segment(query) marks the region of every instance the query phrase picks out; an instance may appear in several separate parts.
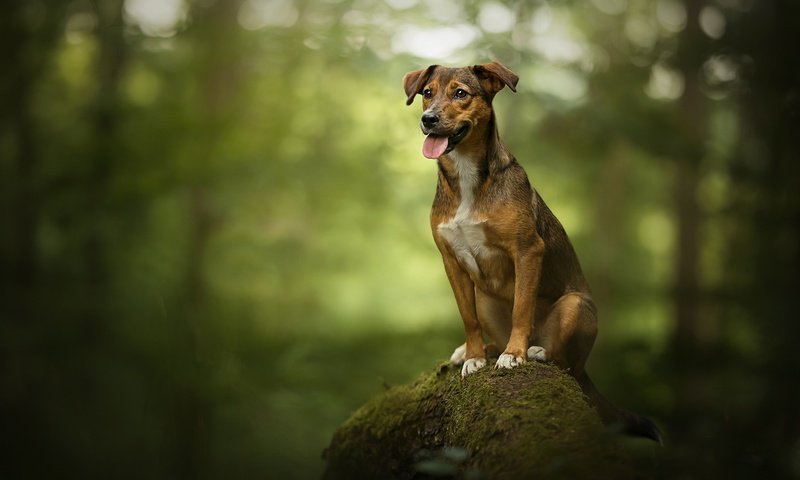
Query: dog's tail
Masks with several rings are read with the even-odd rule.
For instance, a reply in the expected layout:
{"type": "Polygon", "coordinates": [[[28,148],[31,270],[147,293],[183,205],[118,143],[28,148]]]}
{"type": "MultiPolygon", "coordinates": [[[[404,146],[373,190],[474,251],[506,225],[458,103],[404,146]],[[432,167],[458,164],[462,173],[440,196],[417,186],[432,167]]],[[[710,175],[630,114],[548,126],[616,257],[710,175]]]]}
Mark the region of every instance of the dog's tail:
{"type": "Polygon", "coordinates": [[[607,425],[619,428],[621,433],[648,438],[663,445],[663,437],[660,430],[653,421],[648,418],[623,409],[614,405],[599,392],[585,371],[576,378],[585,395],[589,398],[590,403],[597,409],[603,422],[607,425]]]}

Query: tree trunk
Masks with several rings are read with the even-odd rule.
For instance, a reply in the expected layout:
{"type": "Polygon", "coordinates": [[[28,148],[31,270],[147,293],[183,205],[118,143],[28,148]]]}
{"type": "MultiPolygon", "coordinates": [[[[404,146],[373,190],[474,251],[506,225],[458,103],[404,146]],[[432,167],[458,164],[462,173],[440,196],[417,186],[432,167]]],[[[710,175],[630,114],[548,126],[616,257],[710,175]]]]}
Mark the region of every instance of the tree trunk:
{"type": "Polygon", "coordinates": [[[109,220],[112,215],[109,195],[110,181],[121,150],[117,133],[119,124],[119,87],[122,70],[126,60],[126,53],[122,13],[124,0],[109,0],[95,4],[98,18],[96,33],[99,49],[95,65],[98,83],[96,96],[92,108],[92,144],[89,160],[89,171],[86,183],[85,214],[87,231],[83,244],[83,256],[88,298],[94,302],[87,310],[86,338],[90,340],[101,338],[104,318],[103,305],[109,281],[108,248],[109,237],[108,233],[109,220]]]}
{"type": "Polygon", "coordinates": [[[28,303],[39,278],[39,255],[36,238],[42,202],[38,181],[41,154],[37,144],[37,124],[31,112],[38,79],[50,58],[50,53],[56,44],[65,18],[63,2],[45,2],[45,10],[38,23],[27,21],[39,5],[32,5],[28,2],[12,2],[5,7],[0,23],[0,58],[3,58],[4,72],[0,81],[0,143],[8,148],[1,153],[9,153],[8,165],[0,165],[8,176],[2,179],[3,201],[8,207],[8,217],[2,220],[9,227],[0,239],[0,254],[9,259],[8,264],[0,264],[0,280],[8,300],[3,307],[11,309],[13,318],[21,323],[31,320],[27,311],[28,303]]]}
{"type": "Polygon", "coordinates": [[[708,54],[708,40],[700,29],[699,16],[703,2],[693,1],[687,3],[687,26],[681,37],[676,60],[684,78],[684,92],[679,102],[678,117],[680,128],[677,132],[678,153],[673,190],[677,231],[673,289],[674,327],[670,341],[670,358],[673,365],[675,396],[680,399],[675,416],[679,420],[671,424],[672,439],[681,441],[695,437],[702,417],[713,397],[706,386],[711,364],[701,360],[718,339],[713,328],[709,328],[713,319],[700,317],[700,267],[702,214],[697,200],[701,163],[705,153],[705,144],[708,127],[708,100],[702,90],[699,75],[708,54]]]}
{"type": "Polygon", "coordinates": [[[680,150],[681,157],[678,161],[673,194],[676,205],[677,231],[677,251],[674,276],[675,326],[673,337],[673,347],[678,350],[694,348],[703,335],[701,331],[702,325],[698,322],[699,268],[701,237],[700,233],[701,215],[697,201],[697,193],[700,177],[700,165],[705,153],[704,143],[708,129],[708,100],[701,89],[699,75],[707,54],[707,40],[700,29],[698,20],[702,2],[687,2],[687,24],[678,53],[679,66],[684,76],[685,88],[679,104],[682,144],[680,150]]]}

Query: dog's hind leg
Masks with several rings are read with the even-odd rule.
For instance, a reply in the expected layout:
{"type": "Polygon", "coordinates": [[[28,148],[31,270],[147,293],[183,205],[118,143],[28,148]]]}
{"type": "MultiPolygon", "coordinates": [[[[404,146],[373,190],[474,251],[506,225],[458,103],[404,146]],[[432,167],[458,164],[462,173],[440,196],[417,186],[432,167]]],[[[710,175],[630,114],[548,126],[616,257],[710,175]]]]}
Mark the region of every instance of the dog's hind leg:
{"type": "Polygon", "coordinates": [[[528,350],[528,358],[540,361],[552,361],[560,367],[568,370],[574,377],[582,373],[589,353],[593,345],[597,332],[597,319],[596,308],[592,299],[588,295],[576,292],[564,295],[557,300],[541,322],[537,317],[534,327],[532,345],[528,350]]]}

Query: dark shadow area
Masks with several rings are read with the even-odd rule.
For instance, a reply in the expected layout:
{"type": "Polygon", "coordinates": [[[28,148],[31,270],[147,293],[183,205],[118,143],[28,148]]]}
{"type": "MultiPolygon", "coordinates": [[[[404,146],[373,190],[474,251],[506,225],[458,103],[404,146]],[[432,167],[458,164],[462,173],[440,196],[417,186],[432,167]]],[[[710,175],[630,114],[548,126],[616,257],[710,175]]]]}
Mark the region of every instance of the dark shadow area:
{"type": "Polygon", "coordinates": [[[800,4],[787,0],[596,0],[564,3],[397,0],[383,2],[274,0],[10,0],[0,16],[0,169],[0,478],[315,478],[325,467],[320,455],[338,424],[387,385],[406,383],[443,361],[463,339],[461,323],[429,229],[428,214],[436,180],[436,165],[421,158],[420,106],[405,107],[402,74],[436,62],[453,66],[499,60],[521,77],[516,94],[504,90],[495,101],[500,133],[573,241],[598,305],[600,333],[587,367],[597,385],[613,402],[653,417],[668,436],[665,448],[624,441],[641,471],[657,479],[800,477],[800,357],[795,353],[800,331],[794,304],[800,273],[800,4]]]}

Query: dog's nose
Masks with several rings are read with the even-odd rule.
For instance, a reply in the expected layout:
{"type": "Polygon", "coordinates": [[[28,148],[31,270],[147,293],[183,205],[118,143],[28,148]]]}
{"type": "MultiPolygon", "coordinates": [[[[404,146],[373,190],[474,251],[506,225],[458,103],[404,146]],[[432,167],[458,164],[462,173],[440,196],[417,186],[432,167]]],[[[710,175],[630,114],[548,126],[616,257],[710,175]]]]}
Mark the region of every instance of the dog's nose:
{"type": "Polygon", "coordinates": [[[434,113],[428,112],[424,112],[421,118],[422,124],[427,128],[431,128],[435,126],[439,121],[439,116],[434,113]]]}

